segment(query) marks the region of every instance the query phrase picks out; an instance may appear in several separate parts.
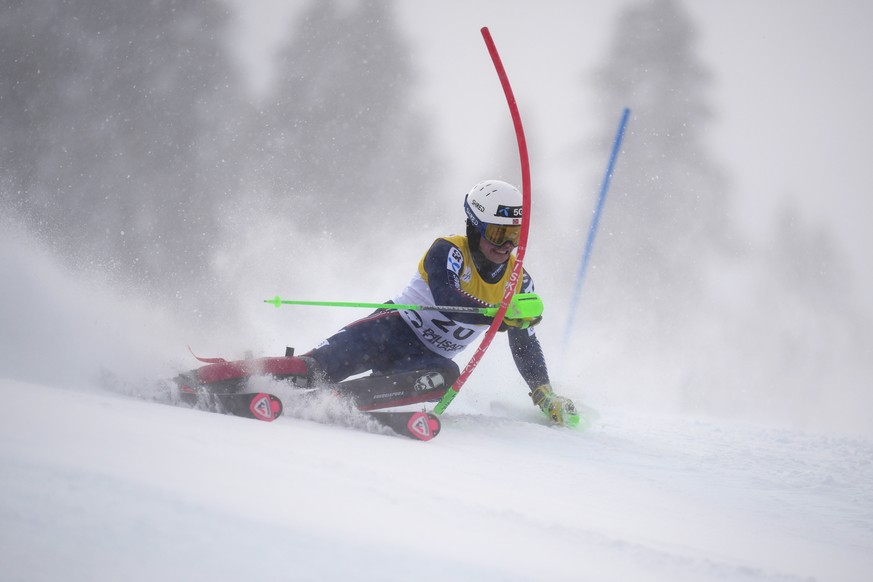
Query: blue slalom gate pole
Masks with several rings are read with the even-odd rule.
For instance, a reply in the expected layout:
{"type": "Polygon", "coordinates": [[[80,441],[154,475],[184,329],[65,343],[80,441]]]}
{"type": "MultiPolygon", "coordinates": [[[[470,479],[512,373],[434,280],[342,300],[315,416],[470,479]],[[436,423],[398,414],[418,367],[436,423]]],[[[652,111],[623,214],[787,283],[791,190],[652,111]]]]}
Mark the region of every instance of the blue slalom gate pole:
{"type": "MultiPolygon", "coordinates": [[[[582,258],[576,279],[571,300],[569,314],[566,320],[562,346],[564,355],[568,347],[571,331],[573,327],[583,284],[591,254],[605,200],[613,173],[616,161],[629,117],[630,109],[624,108],[613,144],[608,164],[601,186],[596,206],[589,229],[582,258]]],[[[562,363],[566,360],[562,354],[562,363]]]]}

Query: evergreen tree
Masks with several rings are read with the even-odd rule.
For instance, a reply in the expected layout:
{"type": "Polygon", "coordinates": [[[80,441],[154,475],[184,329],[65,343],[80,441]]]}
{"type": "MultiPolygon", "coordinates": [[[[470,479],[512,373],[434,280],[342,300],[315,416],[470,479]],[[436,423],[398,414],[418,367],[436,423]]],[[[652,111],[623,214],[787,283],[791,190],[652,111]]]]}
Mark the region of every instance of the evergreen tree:
{"type": "Polygon", "coordinates": [[[231,94],[234,83],[222,39],[227,14],[216,2],[186,3],[174,1],[89,3],[39,1],[7,3],[0,25],[3,94],[10,97],[0,100],[0,119],[6,136],[2,152],[6,184],[14,184],[17,205],[44,236],[61,249],[87,261],[118,267],[121,272],[156,283],[169,279],[177,283],[204,275],[208,268],[208,243],[215,224],[210,206],[217,192],[226,188],[233,175],[221,162],[227,142],[228,117],[232,117],[237,98],[231,94]]]}
{"type": "Polygon", "coordinates": [[[620,339],[621,372],[646,377],[646,383],[680,388],[681,405],[723,413],[775,413],[808,414],[811,420],[828,408],[832,390],[861,385],[872,369],[862,346],[869,345],[871,335],[851,290],[851,280],[844,259],[826,230],[805,226],[790,204],[776,218],[767,240],[738,246],[742,226],[731,218],[728,186],[705,148],[705,127],[711,116],[703,94],[710,75],[693,56],[694,27],[676,0],[648,0],[630,7],[621,15],[608,58],[598,77],[605,129],[603,143],[610,143],[618,112],[626,105],[634,110],[604,216],[587,297],[596,304],[588,307],[602,328],[620,339]]]}
{"type": "Polygon", "coordinates": [[[305,232],[329,232],[343,237],[363,226],[371,227],[368,235],[388,237],[414,231],[415,219],[428,211],[434,192],[428,190],[428,179],[433,176],[434,158],[424,126],[411,104],[411,90],[414,80],[407,46],[396,27],[391,2],[367,0],[343,7],[333,0],[312,2],[294,27],[286,47],[281,51],[275,95],[264,111],[259,129],[267,172],[271,179],[273,206],[297,217],[296,226],[305,232]],[[373,231],[372,227],[391,224],[391,228],[373,231]]]}
{"type": "Polygon", "coordinates": [[[676,321],[676,312],[689,309],[703,290],[707,259],[726,250],[731,237],[726,182],[708,155],[703,136],[711,115],[703,93],[710,75],[694,56],[695,29],[676,0],[651,0],[631,6],[621,15],[606,63],[597,76],[604,123],[604,152],[612,140],[619,111],[628,105],[633,111],[616,175],[612,182],[609,203],[602,220],[596,260],[600,285],[612,298],[621,297],[627,308],[644,316],[658,328],[676,321]]]}

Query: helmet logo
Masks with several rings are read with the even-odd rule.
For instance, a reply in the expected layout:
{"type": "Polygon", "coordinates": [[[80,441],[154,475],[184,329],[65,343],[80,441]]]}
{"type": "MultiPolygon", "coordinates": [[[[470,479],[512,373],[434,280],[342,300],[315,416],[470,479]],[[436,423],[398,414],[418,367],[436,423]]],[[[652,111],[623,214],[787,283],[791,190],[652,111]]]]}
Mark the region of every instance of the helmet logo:
{"type": "Polygon", "coordinates": [[[481,212],[485,212],[486,210],[484,206],[477,201],[473,199],[470,203],[471,205],[481,212]]]}
{"type": "Polygon", "coordinates": [[[509,206],[499,205],[494,215],[494,216],[508,218],[522,218],[523,207],[519,206],[509,206]]]}

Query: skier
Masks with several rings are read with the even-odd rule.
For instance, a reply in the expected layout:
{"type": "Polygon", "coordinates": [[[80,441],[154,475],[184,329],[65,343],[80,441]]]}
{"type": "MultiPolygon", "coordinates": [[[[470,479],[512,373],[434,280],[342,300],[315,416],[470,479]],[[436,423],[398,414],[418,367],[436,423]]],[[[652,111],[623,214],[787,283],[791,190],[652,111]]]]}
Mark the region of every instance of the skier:
{"type": "MultiPolygon", "coordinates": [[[[353,399],[361,410],[390,407],[427,401],[437,401],[460,376],[459,367],[452,359],[488,328],[493,318],[477,313],[379,309],[369,316],[349,324],[301,357],[307,365],[307,384],[317,386],[327,384],[353,399]],[[346,378],[371,370],[372,375],[350,380],[346,378]]],[[[466,234],[438,238],[425,254],[410,282],[392,302],[399,304],[493,307],[501,302],[516,258],[512,252],[519,242],[522,219],[522,196],[518,189],[504,181],[486,180],[475,185],[465,197],[466,234]]],[[[529,388],[532,400],[554,423],[574,425],[580,418],[571,399],[555,394],[551,386],[542,348],[532,328],[542,320],[542,316],[519,319],[504,318],[500,331],[506,332],[516,367],[529,388]]],[[[533,293],[533,281],[525,271],[517,292],[533,293]]]]}

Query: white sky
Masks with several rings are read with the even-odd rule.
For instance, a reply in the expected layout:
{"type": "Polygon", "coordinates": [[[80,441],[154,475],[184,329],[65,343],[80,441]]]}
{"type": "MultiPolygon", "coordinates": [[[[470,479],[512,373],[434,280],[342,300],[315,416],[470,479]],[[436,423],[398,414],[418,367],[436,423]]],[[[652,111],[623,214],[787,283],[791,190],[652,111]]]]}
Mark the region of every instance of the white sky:
{"type": "MultiPolygon", "coordinates": [[[[873,53],[873,3],[850,0],[696,0],[683,2],[699,29],[698,58],[715,75],[708,97],[717,114],[709,139],[712,156],[728,173],[748,226],[759,231],[771,225],[772,211],[784,197],[798,197],[810,219],[831,226],[852,255],[867,296],[873,297],[873,269],[868,254],[873,242],[867,223],[873,215],[873,169],[867,158],[873,151],[873,72],[868,60],[873,53]]],[[[583,84],[605,57],[614,32],[618,12],[636,1],[509,0],[442,1],[404,0],[396,4],[420,74],[419,84],[426,115],[434,120],[438,139],[460,185],[481,180],[481,163],[470,144],[487,145],[511,132],[511,123],[500,87],[478,30],[484,25],[490,28],[517,96],[530,143],[532,135],[540,151],[530,153],[542,161],[533,176],[534,184],[575,180],[580,166],[596,172],[607,159],[577,160],[568,149],[572,141],[603,126],[590,115],[593,94],[583,84]]],[[[233,0],[243,10],[238,42],[243,60],[250,65],[253,80],[262,87],[268,80],[270,52],[290,29],[290,20],[305,3],[282,0],[233,0]]],[[[598,184],[588,185],[593,194],[598,184]]]]}

